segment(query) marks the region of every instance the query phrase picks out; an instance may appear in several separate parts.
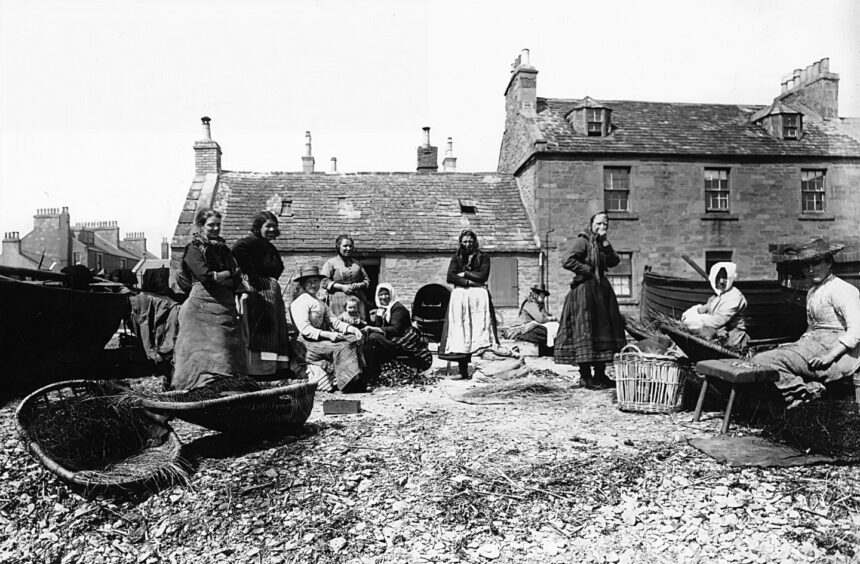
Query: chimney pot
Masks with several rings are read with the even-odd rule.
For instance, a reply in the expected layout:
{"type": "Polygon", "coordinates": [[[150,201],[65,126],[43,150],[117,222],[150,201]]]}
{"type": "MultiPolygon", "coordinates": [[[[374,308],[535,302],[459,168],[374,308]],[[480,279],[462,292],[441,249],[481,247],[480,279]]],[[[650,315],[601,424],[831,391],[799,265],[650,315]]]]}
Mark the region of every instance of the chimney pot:
{"type": "Polygon", "coordinates": [[[203,127],[203,132],[204,136],[203,140],[207,141],[211,141],[211,131],[210,126],[211,118],[207,116],[202,116],[201,120],[203,127]]]}
{"type": "Polygon", "coordinates": [[[522,67],[523,66],[530,66],[530,51],[528,48],[524,48],[521,52],[520,59],[522,67]]]}
{"type": "Polygon", "coordinates": [[[314,171],[315,160],[312,155],[311,132],[307,130],[305,136],[306,141],[305,146],[305,154],[302,158],[302,169],[304,173],[313,173],[314,171]]]}
{"type": "Polygon", "coordinates": [[[820,61],[820,66],[821,72],[825,73],[829,72],[829,58],[822,58],[820,61]]]}
{"type": "Polygon", "coordinates": [[[423,145],[426,149],[430,147],[430,127],[426,127],[421,128],[423,129],[423,145]]]}
{"type": "Polygon", "coordinates": [[[330,169],[331,173],[336,173],[337,171],[337,158],[335,157],[331,157],[330,162],[331,162],[330,169]]]}

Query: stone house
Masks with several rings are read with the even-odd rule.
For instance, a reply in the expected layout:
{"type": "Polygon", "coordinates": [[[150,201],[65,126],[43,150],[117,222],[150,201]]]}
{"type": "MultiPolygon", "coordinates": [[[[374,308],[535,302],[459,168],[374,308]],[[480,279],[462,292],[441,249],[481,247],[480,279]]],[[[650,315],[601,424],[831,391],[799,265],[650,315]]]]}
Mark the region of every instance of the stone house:
{"type": "Polygon", "coordinates": [[[157,258],[146,250],[146,238],[144,232],[130,232],[120,240],[120,230],[117,221],[106,221],[88,222],[71,225],[68,207],[39,209],[34,216],[34,230],[22,237],[18,232],[8,232],[4,235],[0,265],[28,268],[39,268],[58,271],[70,264],[82,264],[97,273],[108,274],[117,269],[130,269],[143,257],[152,259],[157,258]]]}
{"type": "Polygon", "coordinates": [[[194,144],[196,171],[171,245],[174,269],[178,265],[192,229],[196,209],[209,206],[223,213],[222,236],[230,243],[248,234],[254,214],[267,209],[279,217],[281,235],[275,242],[286,265],[280,283],[285,287],[302,265],[321,264],[335,254],[335,239],[339,234],[349,233],[355,240],[357,256],[374,283],[390,282],[402,302],[410,308],[418,289],[431,284],[446,285],[447,266],[457,247],[460,231],[469,227],[477,233],[480,247],[492,256],[490,287],[498,312],[506,322],[516,317],[520,303],[540,278],[538,247],[513,174],[457,172],[450,138],[442,172],[438,171],[438,148],[430,145],[429,128],[425,128],[423,145],[418,147],[416,172],[341,173],[315,171],[309,132],[306,136],[306,153],[302,158],[303,172],[235,172],[221,168],[221,148],[211,137],[209,118],[203,118],[204,138],[194,144]]]}
{"type": "Polygon", "coordinates": [[[554,296],[563,296],[571,275],[560,267],[559,245],[585,228],[587,203],[602,200],[610,216],[610,239],[624,261],[609,273],[621,303],[631,307],[638,303],[643,268],[687,278],[698,277],[680,256],[687,255],[704,267],[724,259],[737,262],[742,279],[777,279],[770,252],[779,243],[824,235],[854,245],[860,244],[860,119],[838,117],[838,75],[830,71],[828,58],[784,77],[780,94],[765,105],[654,102],[581,98],[537,97],[537,69],[530,65],[527,49],[514,63],[505,93],[506,119],[498,166],[499,173],[514,174],[534,231],[548,255],[546,281],[554,296]]]}

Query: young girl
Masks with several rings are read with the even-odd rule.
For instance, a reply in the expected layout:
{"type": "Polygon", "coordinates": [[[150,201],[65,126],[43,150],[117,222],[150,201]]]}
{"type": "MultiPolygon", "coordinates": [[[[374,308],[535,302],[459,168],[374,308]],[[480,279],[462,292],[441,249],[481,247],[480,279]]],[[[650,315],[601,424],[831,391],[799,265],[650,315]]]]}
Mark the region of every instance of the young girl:
{"type": "Polygon", "coordinates": [[[344,304],[345,310],[339,316],[340,320],[353,326],[360,329],[364,328],[367,324],[361,316],[361,307],[360,300],[354,296],[348,296],[344,304]]]}

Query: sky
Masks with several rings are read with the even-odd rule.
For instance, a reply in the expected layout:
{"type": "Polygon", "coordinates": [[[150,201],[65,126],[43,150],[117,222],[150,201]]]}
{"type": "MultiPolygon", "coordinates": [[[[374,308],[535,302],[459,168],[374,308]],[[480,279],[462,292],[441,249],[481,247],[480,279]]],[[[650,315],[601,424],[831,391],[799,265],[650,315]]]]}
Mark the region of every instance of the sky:
{"type": "Polygon", "coordinates": [[[235,171],[300,171],[306,131],[311,131],[317,170],[328,171],[332,155],[338,158],[338,171],[413,171],[424,125],[431,127],[431,142],[440,148],[440,167],[447,137],[452,137],[459,172],[495,171],[504,123],[504,93],[513,59],[527,47],[533,64],[538,70],[537,95],[544,97],[768,105],[779,92],[782,76],[827,56],[840,79],[840,116],[860,117],[860,2],[853,0],[665,0],[556,1],[382,0],[315,1],[211,0],[0,0],[0,232],[30,232],[36,209],[69,206],[72,222],[116,220],[122,233],[145,231],[150,251],[157,253],[163,236],[170,239],[194,174],[193,142],[202,136],[200,116],[211,116],[212,137],[222,146],[222,168],[235,171]]]}

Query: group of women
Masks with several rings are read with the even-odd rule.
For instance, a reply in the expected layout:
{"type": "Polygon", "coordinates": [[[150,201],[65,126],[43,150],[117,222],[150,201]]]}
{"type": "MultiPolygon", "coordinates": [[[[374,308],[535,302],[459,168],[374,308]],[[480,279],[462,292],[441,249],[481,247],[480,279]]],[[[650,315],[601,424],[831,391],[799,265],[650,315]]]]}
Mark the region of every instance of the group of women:
{"type": "Polygon", "coordinates": [[[336,240],[337,255],[319,268],[315,266],[304,267],[295,279],[295,290],[290,307],[290,315],[298,335],[291,340],[279,277],[285,268],[280,254],[272,242],[280,234],[277,217],[264,210],[253,219],[250,235],[236,242],[231,249],[221,235],[221,213],[211,209],[200,209],[195,216],[195,231],[185,251],[177,279],[188,295],[180,310],[180,329],[176,341],[171,386],[176,389],[192,389],[234,376],[273,377],[306,376],[319,384],[321,390],[362,391],[384,363],[395,358],[420,370],[429,368],[433,357],[412,326],[408,309],[400,303],[390,285],[380,284],[376,291],[376,308],[372,308],[364,295],[371,281],[365,270],[352,256],[355,244],[349,236],[341,236],[336,240]],[[347,308],[355,308],[355,322],[351,323],[338,318],[347,308]],[[321,288],[325,290],[326,300],[317,297],[321,288]]]}
{"type": "MultiPolygon", "coordinates": [[[[298,335],[291,341],[279,279],[285,267],[273,241],[279,234],[277,217],[264,210],[253,219],[250,235],[236,242],[231,250],[220,236],[221,214],[204,208],[195,215],[196,231],[186,248],[178,278],[189,294],[180,311],[172,387],[187,390],[235,375],[265,376],[304,373],[324,390],[362,391],[384,363],[397,358],[422,371],[430,367],[433,357],[411,323],[409,310],[397,300],[393,287],[383,283],[376,288],[374,305],[365,298],[371,279],[354,256],[354,240],[345,234],[336,240],[337,255],[320,267],[313,265],[300,269],[289,313],[298,335]]],[[[520,317],[507,336],[537,342],[544,352],[551,351],[556,363],[578,365],[583,386],[594,389],[611,387],[605,366],[626,343],[623,321],[613,288],[605,273],[621,261],[608,239],[609,218],[603,209],[594,209],[583,232],[567,241],[562,250],[562,266],[574,274],[558,321],[543,307],[548,291],[535,286],[520,310],[520,317]]],[[[813,285],[807,299],[809,330],[799,341],[755,356],[752,361],[776,367],[781,375],[777,385],[790,405],[820,394],[821,383],[860,372],[860,296],[857,289],[832,275],[833,256],[840,248],[819,239],[798,248],[796,260],[804,266],[813,285]]],[[[464,229],[446,275],[452,287],[438,357],[459,363],[459,378],[468,379],[471,358],[488,350],[507,356],[499,341],[494,308],[488,288],[491,258],[479,248],[477,234],[464,229]]],[[[748,342],[743,319],[747,300],[733,285],[737,266],[726,261],[711,268],[710,281],[715,293],[706,303],[689,309],[681,320],[688,329],[729,347],[744,348],[748,342]]]]}

